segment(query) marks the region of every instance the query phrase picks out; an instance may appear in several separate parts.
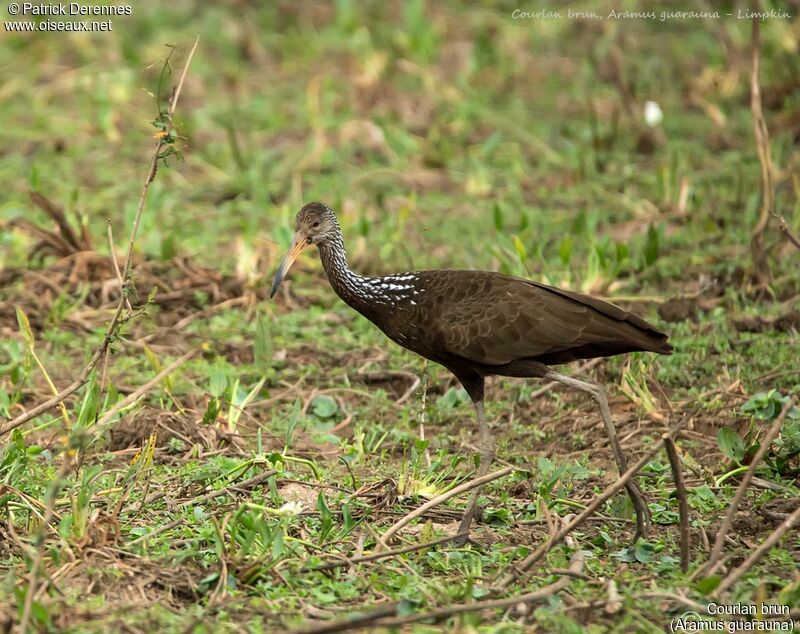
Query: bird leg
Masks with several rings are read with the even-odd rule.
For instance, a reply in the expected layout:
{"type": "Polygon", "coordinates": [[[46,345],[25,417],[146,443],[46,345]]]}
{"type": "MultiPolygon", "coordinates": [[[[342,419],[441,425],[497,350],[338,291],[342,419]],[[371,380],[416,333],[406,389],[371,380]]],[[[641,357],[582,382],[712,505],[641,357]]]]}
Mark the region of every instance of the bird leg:
{"type": "MultiPolygon", "coordinates": [[[[609,406],[603,389],[596,385],[583,381],[549,370],[543,378],[560,383],[589,394],[598,405],[612,452],[621,475],[628,469],[627,461],[623,453],[616,431],[609,406]]],[[[626,489],[632,501],[636,514],[637,529],[634,541],[641,537],[647,538],[651,519],[650,512],[639,487],[633,478],[626,483],[626,489]]]]}
{"type": "MultiPolygon", "coordinates": [[[[478,445],[480,461],[476,478],[484,477],[487,473],[495,456],[495,447],[494,440],[488,425],[484,417],[483,405],[482,401],[476,401],[474,404],[479,427],[479,433],[480,435],[478,445]]],[[[471,492],[466,509],[458,529],[458,533],[466,535],[469,531],[476,509],[478,497],[480,493],[481,487],[477,487],[471,492]]],[[[464,537],[462,541],[466,541],[466,537],[464,537]]]]}

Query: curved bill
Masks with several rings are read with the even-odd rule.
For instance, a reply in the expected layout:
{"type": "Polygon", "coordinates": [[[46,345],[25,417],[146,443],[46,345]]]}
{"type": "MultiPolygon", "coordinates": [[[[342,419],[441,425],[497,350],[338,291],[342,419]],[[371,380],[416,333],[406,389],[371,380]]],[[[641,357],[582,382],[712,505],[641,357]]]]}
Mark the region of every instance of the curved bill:
{"type": "Polygon", "coordinates": [[[288,271],[300,253],[307,245],[306,240],[300,234],[295,234],[292,245],[282,260],[280,265],[275,275],[270,292],[270,298],[274,297],[277,290],[288,271]]]}

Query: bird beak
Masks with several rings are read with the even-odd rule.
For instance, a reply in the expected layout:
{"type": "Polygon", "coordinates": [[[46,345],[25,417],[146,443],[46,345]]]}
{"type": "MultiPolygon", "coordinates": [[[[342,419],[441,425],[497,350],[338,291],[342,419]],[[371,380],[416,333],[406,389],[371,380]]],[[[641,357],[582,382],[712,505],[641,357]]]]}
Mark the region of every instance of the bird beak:
{"type": "Polygon", "coordinates": [[[296,233],[293,240],[292,246],[284,257],[276,273],[271,287],[270,298],[274,297],[277,290],[288,271],[300,253],[307,245],[307,241],[305,237],[299,233],[296,233]]]}

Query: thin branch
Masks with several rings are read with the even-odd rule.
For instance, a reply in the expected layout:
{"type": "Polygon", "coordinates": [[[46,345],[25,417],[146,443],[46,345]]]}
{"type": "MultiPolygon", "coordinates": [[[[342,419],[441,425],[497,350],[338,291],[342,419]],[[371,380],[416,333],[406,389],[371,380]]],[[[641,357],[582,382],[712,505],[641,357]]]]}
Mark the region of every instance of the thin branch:
{"type": "Polygon", "coordinates": [[[765,456],[774,440],[780,432],[784,419],[794,405],[793,399],[789,399],[767,432],[742,479],[719,530],[705,569],[709,570],[716,564],[721,557],[726,537],[732,525],[733,519],[736,514],[758,466],[765,456]]]}
{"type": "MultiPolygon", "coordinates": [[[[113,233],[111,223],[111,219],[107,217],[107,235],[109,247],[109,251],[114,271],[120,286],[120,292],[124,297],[124,287],[125,283],[118,262],[114,246],[113,233]]],[[[125,297],[126,306],[129,312],[133,311],[129,298],[125,297]]]]}
{"type": "MultiPolygon", "coordinates": [[[[155,177],[161,149],[164,143],[164,136],[158,135],[145,186],[140,197],[132,228],[124,267],[126,282],[129,283],[130,269],[132,263],[134,246],[143,212],[149,186],[155,177]]],[[[191,62],[199,43],[199,36],[198,34],[187,58],[179,81],[168,106],[167,115],[171,124],[182,88],[191,62]]]]}
{"type": "Polygon", "coordinates": [[[507,475],[515,470],[511,466],[461,484],[429,501],[406,515],[388,529],[381,539],[376,548],[376,552],[380,551],[381,547],[386,545],[395,534],[409,523],[429,510],[460,494],[482,486],[487,483],[507,475]]]}
{"type": "Polygon", "coordinates": [[[0,430],[0,437],[17,428],[50,409],[57,406],[81,387],[86,381],[89,375],[103,355],[110,344],[112,339],[112,334],[115,330],[121,317],[121,309],[115,314],[107,329],[103,340],[95,351],[90,360],[76,379],[67,387],[54,396],[22,414],[11,421],[0,430]]]}
{"type": "Polygon", "coordinates": [[[328,570],[340,567],[349,567],[358,564],[396,556],[429,548],[451,542],[468,535],[468,533],[459,533],[428,542],[368,555],[351,558],[346,557],[336,561],[331,561],[315,566],[302,568],[301,572],[321,571],[328,570]]]}
{"type": "MultiPolygon", "coordinates": [[[[774,180],[768,128],[763,113],[759,80],[760,68],[760,19],[754,18],[752,22],[751,49],[751,75],[750,79],[751,97],[751,107],[756,145],[760,166],[761,206],[757,222],[751,233],[751,247],[755,276],[758,283],[764,287],[768,286],[770,275],[764,242],[764,234],[769,220],[770,210],[774,208],[774,180]]],[[[753,0],[752,6],[754,15],[760,14],[760,0],[753,0]]]]}
{"type": "Polygon", "coordinates": [[[680,550],[681,568],[684,573],[688,572],[690,557],[690,532],[688,504],[685,484],[681,468],[681,463],[674,440],[668,437],[664,439],[664,442],[674,479],[676,494],[679,502],[680,534],[680,550]]]}
{"type": "Polygon", "coordinates": [[[800,239],[793,235],[784,216],[778,214],[774,212],[771,212],[774,217],[779,220],[779,229],[790,242],[800,251],[800,239]]]}

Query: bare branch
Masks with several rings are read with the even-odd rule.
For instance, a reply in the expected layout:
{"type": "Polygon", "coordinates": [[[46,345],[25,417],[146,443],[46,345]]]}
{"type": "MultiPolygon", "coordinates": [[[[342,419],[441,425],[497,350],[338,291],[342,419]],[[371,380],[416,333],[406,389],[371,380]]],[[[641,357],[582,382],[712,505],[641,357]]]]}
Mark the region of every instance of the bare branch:
{"type": "MultiPolygon", "coordinates": [[[[751,107],[756,145],[760,165],[761,205],[758,219],[751,233],[751,248],[755,276],[758,284],[765,287],[769,284],[770,274],[764,243],[764,235],[768,222],[770,210],[774,208],[774,174],[771,156],[769,133],[763,112],[759,80],[760,68],[760,19],[752,18],[751,50],[751,107]]],[[[760,0],[753,0],[753,13],[757,16],[760,12],[760,0]]]]}
{"type": "Polygon", "coordinates": [[[690,556],[690,533],[688,503],[685,484],[681,468],[681,463],[674,440],[668,436],[664,441],[674,480],[676,493],[678,497],[679,505],[680,531],[680,548],[681,568],[684,573],[688,571],[690,556]]]}

